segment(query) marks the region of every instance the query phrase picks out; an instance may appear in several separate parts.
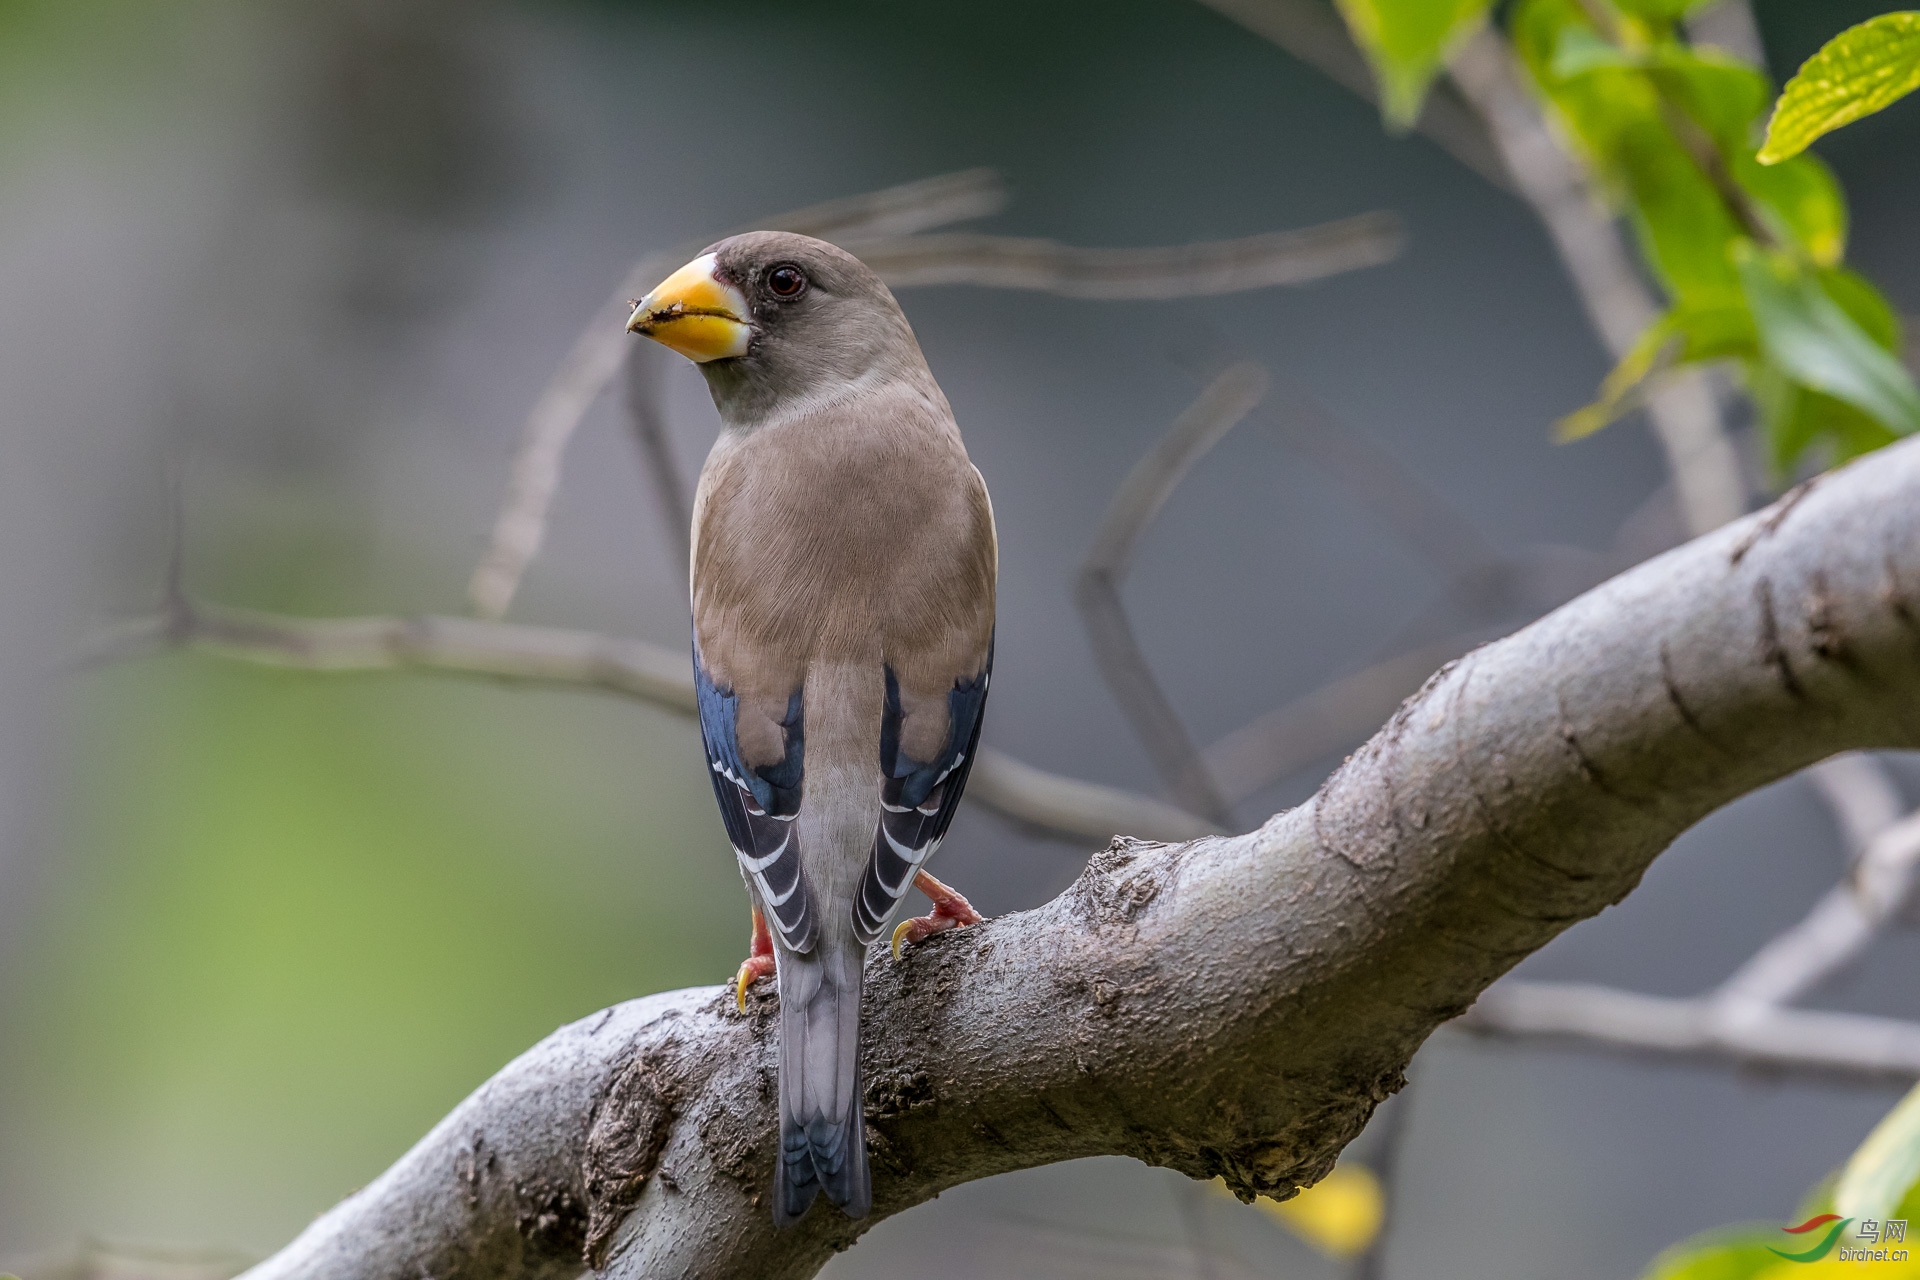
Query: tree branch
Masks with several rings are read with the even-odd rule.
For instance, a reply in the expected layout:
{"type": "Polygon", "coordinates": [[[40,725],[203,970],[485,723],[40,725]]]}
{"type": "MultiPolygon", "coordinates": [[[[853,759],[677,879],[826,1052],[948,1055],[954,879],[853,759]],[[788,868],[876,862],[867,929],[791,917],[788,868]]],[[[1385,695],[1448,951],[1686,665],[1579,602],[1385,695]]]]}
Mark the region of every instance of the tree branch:
{"type": "MultiPolygon", "coordinates": [[[[897,288],[940,283],[1038,290],[1093,300],[1162,299],[1298,284],[1389,261],[1405,247],[1403,224],[1391,213],[1373,212],[1313,227],[1228,240],[1161,247],[1114,249],[1077,248],[1050,241],[982,235],[922,235],[925,229],[995,213],[1006,198],[997,175],[976,169],[760,219],[754,226],[794,231],[842,242],[897,288]]],[[[634,299],[708,241],[703,240],[641,258],[611,299],[596,312],[529,413],[488,550],[469,584],[469,595],[482,618],[503,617],[543,540],[566,446],[583,418],[624,364],[639,382],[628,389],[637,437],[653,464],[657,485],[678,484],[677,475],[661,472],[657,459],[667,455],[664,421],[649,405],[651,371],[626,355],[634,344],[621,323],[634,299]]]]}
{"type": "MultiPolygon", "coordinates": [[[[1316,0],[1199,0],[1205,5],[1291,54],[1367,102],[1377,104],[1378,96],[1371,70],[1333,8],[1316,0]]],[[[1448,85],[1440,84],[1431,93],[1414,128],[1497,188],[1512,189],[1513,182],[1484,125],[1448,85]]]]}
{"type": "MultiPolygon", "coordinates": [[[[410,671],[485,677],[516,683],[594,689],[630,697],[688,716],[697,712],[690,664],[685,654],[643,642],[567,630],[440,616],[304,619],[195,603],[177,596],[169,612],[124,624],[91,639],[77,658],[83,668],[128,660],[179,646],[256,664],[326,672],[410,671]]],[[[1190,840],[1218,830],[1212,824],[1163,802],[1096,784],[1050,774],[992,749],[983,749],[974,769],[970,795],[982,805],[1031,830],[1077,842],[1109,840],[1117,830],[1152,832],[1153,839],[1190,840]]]]}
{"type": "MultiPolygon", "coordinates": [[[[1661,309],[1640,273],[1610,214],[1604,209],[1580,165],[1553,135],[1532,92],[1521,81],[1510,45],[1497,31],[1487,26],[1470,38],[1449,62],[1452,79],[1481,116],[1519,190],[1541,220],[1598,335],[1615,360],[1623,357],[1661,309]]],[[[1719,526],[1746,509],[1747,496],[1737,455],[1721,427],[1719,405],[1705,375],[1695,368],[1670,372],[1649,392],[1648,413],[1673,475],[1689,528],[1695,535],[1719,526]]]]}
{"type": "MultiPolygon", "coordinates": [[[[1067,892],[1045,906],[956,932],[869,970],[864,1068],[875,1179],[874,1216],[856,1224],[825,1210],[777,1233],[764,1204],[774,1144],[772,998],[737,1016],[720,987],[677,992],[624,1004],[557,1032],[482,1087],[375,1183],[334,1209],[250,1276],[461,1279],[571,1276],[585,1255],[607,1277],[806,1277],[876,1222],[968,1179],[1077,1156],[1119,1153],[1224,1182],[1239,1194],[1287,1195],[1324,1174],[1435,1027],[1463,1010],[1519,959],[1632,890],[1653,857],[1681,832],[1725,802],[1840,750],[1920,746],[1920,441],[1886,448],[1786,501],[1627,572],[1514,635],[1442,669],[1306,803],[1249,834],[1165,847],[1118,840],[1067,892]]],[[[1872,1019],[1824,1024],[1865,1035],[1872,1019]]]]}
{"type": "Polygon", "coordinates": [[[1140,248],[1083,248],[1046,240],[971,234],[920,235],[848,242],[848,247],[894,288],[962,284],[1037,291],[1090,300],[1153,300],[1212,295],[1299,284],[1391,261],[1404,249],[1405,231],[1400,219],[1389,212],[1371,212],[1311,227],[1266,233],[1237,239],[1140,248]]]}
{"type": "Polygon", "coordinates": [[[1209,384],[1156,445],[1127,475],[1109,506],[1076,582],[1076,599],[1103,679],[1163,778],[1181,805],[1224,828],[1232,825],[1231,808],[1214,783],[1189,731],[1158,683],[1132,629],[1119,593],[1139,538],[1192,465],[1252,411],[1269,388],[1269,375],[1258,364],[1242,363],[1230,367],[1209,384]]]}
{"type": "Polygon", "coordinates": [[[1866,1082],[1903,1081],[1920,1077],[1920,1025],[1873,1016],[1763,1006],[1741,1013],[1713,999],[1659,997],[1589,984],[1503,982],[1486,993],[1460,1023],[1465,1029],[1517,1036],[1565,1039],[1630,1052],[1715,1059],[1762,1070],[1802,1072],[1866,1082]]]}

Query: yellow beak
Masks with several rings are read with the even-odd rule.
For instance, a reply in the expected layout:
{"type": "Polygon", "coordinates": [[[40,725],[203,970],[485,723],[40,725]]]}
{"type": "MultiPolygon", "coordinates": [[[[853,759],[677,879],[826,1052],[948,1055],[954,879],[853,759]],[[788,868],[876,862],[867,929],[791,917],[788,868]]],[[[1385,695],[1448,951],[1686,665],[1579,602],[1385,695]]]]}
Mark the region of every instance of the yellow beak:
{"type": "Polygon", "coordinates": [[[748,304],[738,289],[719,280],[714,273],[715,255],[706,253],[677,270],[636,305],[626,329],[650,338],[698,363],[745,355],[753,332],[747,320],[748,304]]]}

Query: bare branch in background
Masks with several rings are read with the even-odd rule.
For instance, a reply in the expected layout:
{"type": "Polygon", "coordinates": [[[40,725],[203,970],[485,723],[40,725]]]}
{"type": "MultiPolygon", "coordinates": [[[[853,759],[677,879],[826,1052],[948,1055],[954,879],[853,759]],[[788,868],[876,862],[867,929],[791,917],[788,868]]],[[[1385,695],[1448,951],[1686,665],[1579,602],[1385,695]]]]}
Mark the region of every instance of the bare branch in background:
{"type": "Polygon", "coordinates": [[[654,490],[667,546],[674,551],[677,570],[685,572],[690,564],[692,498],[673,451],[670,425],[665,409],[662,384],[663,365],[672,354],[652,342],[629,343],[625,356],[627,419],[654,490]]]}
{"type": "Polygon", "coordinates": [[[1334,420],[1330,413],[1301,388],[1282,379],[1275,416],[1281,441],[1322,468],[1399,535],[1408,548],[1431,562],[1444,578],[1461,579],[1503,559],[1500,553],[1469,520],[1368,434],[1334,420]]]}
{"type": "MultiPolygon", "coordinates": [[[[1371,70],[1332,7],[1315,0],[1199,0],[1203,4],[1272,43],[1366,101],[1377,104],[1377,90],[1371,70]]],[[[1514,183],[1480,119],[1448,86],[1440,85],[1430,95],[1414,128],[1497,188],[1511,189],[1514,183]]]]}
{"type": "MultiPolygon", "coordinates": [[[[1838,750],[1920,747],[1920,672],[1910,592],[1920,591],[1920,440],[1891,446],[1806,493],[1631,570],[1525,629],[1442,670],[1307,802],[1249,833],[1168,847],[1117,841],[1058,899],[869,964],[863,1066],[874,1177],[873,1215],[859,1222],[822,1212],[777,1230],[764,1204],[776,1136],[764,1089],[777,1050],[768,995],[738,1014],[726,988],[700,988],[628,1002],[556,1032],[482,1086],[385,1173],[248,1274],[251,1280],[340,1275],[366,1280],[556,1280],[590,1266],[605,1280],[799,1280],[886,1218],[969,1179],[1092,1154],[1122,1154],[1226,1184],[1236,1195],[1285,1195],[1324,1176],[1433,1031],[1521,959],[1628,893],[1668,842],[1717,807],[1838,750]]],[[[1757,1063],[1909,1077],[1920,1072],[1920,1029],[1852,1015],[1777,1011],[1767,1019],[1723,1028],[1670,1025],[1665,1048],[1709,1047],[1757,1063]]],[[[1526,986],[1481,998],[1524,1022],[1526,986]]],[[[1590,1013],[1674,1004],[1616,993],[1590,1013]]],[[[1557,989],[1542,1012],[1563,1022],[1580,1004],[1557,989]]]]}
{"type": "MultiPolygon", "coordinates": [[[[498,618],[506,613],[525,571],[543,541],[566,444],[586,414],[619,371],[630,340],[623,325],[632,298],[638,297],[703,245],[705,240],[641,257],[612,296],[589,320],[527,418],[489,548],[469,584],[469,596],[481,617],[498,618]]],[[[1006,200],[1002,182],[991,170],[973,170],[912,183],[771,216],[753,225],[825,237],[905,235],[998,212],[1006,200]]]]}
{"type": "Polygon", "coordinates": [[[1400,1204],[1399,1181],[1402,1173],[1409,1117],[1417,1091],[1415,1080],[1410,1078],[1406,1086],[1384,1105],[1384,1113],[1377,1123],[1382,1130],[1369,1163],[1382,1189],[1382,1216],[1373,1240],[1356,1262],[1351,1280],[1385,1280],[1385,1264],[1396,1214],[1400,1204]]]}
{"type": "MultiPolygon", "coordinates": [[[[443,616],[306,619],[184,602],[177,611],[118,626],[94,638],[78,659],[84,667],[128,660],[179,647],[257,664],[323,672],[409,671],[484,677],[508,682],[596,690],[628,696],[686,716],[697,711],[688,655],[643,642],[567,630],[443,616]]],[[[1210,824],[1161,802],[1092,783],[1051,774],[987,748],[976,762],[969,795],[978,803],[1029,829],[1072,842],[1105,842],[1121,829],[1168,841],[1198,838],[1215,830],[1210,824]]]]}
{"type": "Polygon", "coordinates": [[[1437,600],[1384,648],[1395,656],[1376,661],[1273,710],[1218,740],[1204,752],[1205,767],[1229,805],[1236,805],[1316,761],[1348,750],[1414,691],[1431,670],[1499,634],[1495,624],[1519,613],[1530,617],[1565,602],[1631,561],[1567,548],[1539,547],[1504,556],[1478,532],[1470,520],[1365,434],[1333,421],[1325,410],[1298,388],[1288,388],[1276,414],[1281,440],[1327,471],[1447,579],[1437,600]],[[1432,623],[1447,621],[1437,640],[1426,635],[1432,623]]]}
{"type": "Polygon", "coordinates": [[[1747,0],[1720,0],[1690,14],[1684,22],[1691,41],[1697,44],[1714,46],[1764,71],[1768,65],[1760,30],[1747,0]]]}
{"type": "Polygon", "coordinates": [[[5,1263],[0,1269],[25,1280],[227,1280],[245,1270],[256,1259],[227,1251],[141,1248],[84,1240],[73,1247],[5,1263]]]}
{"type": "Polygon", "coordinates": [[[1848,753],[1825,760],[1807,770],[1805,776],[1829,807],[1842,834],[1844,848],[1850,862],[1861,856],[1873,841],[1901,818],[1908,808],[1895,782],[1881,762],[1864,753],[1848,753]]]}
{"type": "MultiPolygon", "coordinates": [[[[1316,227],[1192,245],[1126,249],[1082,249],[1046,241],[979,235],[921,235],[929,228],[996,212],[1005,197],[996,175],[981,169],[761,219],[753,225],[800,232],[846,243],[893,285],[966,284],[1040,290],[1089,299],[1150,299],[1206,295],[1309,281],[1391,260],[1404,245],[1400,220],[1388,213],[1369,213],[1316,227]]],[[[583,332],[529,415],[488,551],[469,585],[469,596],[482,617],[503,617],[545,535],[565,447],[585,415],[619,371],[626,348],[634,344],[622,325],[627,305],[707,241],[643,257],[583,332]]],[[[656,477],[668,475],[654,456],[665,449],[664,422],[636,415],[635,425],[656,477]]]]}
{"type": "Polygon", "coordinates": [[[1156,832],[1143,838],[1167,841],[1188,840],[1221,833],[1221,829],[1184,810],[1149,797],[1048,773],[991,748],[983,748],[968,785],[968,798],[1019,824],[1055,839],[1103,840],[1117,833],[1156,832]]]}
{"type": "MultiPolygon", "coordinates": [[[[1520,82],[1505,38],[1488,26],[1466,42],[1451,61],[1452,85],[1437,85],[1417,126],[1470,168],[1527,200],[1545,225],[1594,326],[1616,361],[1658,314],[1659,309],[1608,212],[1602,207],[1579,164],[1555,140],[1533,95],[1520,82]]],[[[1691,532],[1698,534],[1725,522],[1746,509],[1747,495],[1737,458],[1720,425],[1721,408],[1705,378],[1695,369],[1669,373],[1651,393],[1648,412],[1678,485],[1691,532]]],[[[1371,72],[1335,12],[1314,0],[1200,0],[1207,5],[1311,65],[1367,101],[1378,100],[1371,72]]],[[[1740,13],[1712,17],[1717,35],[1739,23],[1740,13]]],[[[1726,0],[1719,10],[1734,9],[1742,0],[1726,0]]]]}
{"type": "Polygon", "coordinates": [[[1730,1020],[1712,999],[1660,997],[1583,984],[1505,981],[1488,990],[1458,1024],[1471,1031],[1497,1032],[1504,1036],[1553,1038],[1623,1051],[1718,1060],[1762,1070],[1832,1076],[1866,1082],[1909,1081],[1920,1076],[1920,1024],[1863,1015],[1764,1007],[1730,1020]]]}
{"type": "Polygon", "coordinates": [[[1138,540],[1189,468],[1253,410],[1268,389],[1269,377],[1261,366],[1242,362],[1221,373],[1180,417],[1155,448],[1132,469],[1113,498],[1077,580],[1076,597],[1100,672],[1156,768],[1182,806],[1224,828],[1233,824],[1230,807],[1211,778],[1193,739],[1156,680],[1132,630],[1120,593],[1138,540]]]}
{"type": "Polygon", "coordinates": [[[1827,894],[1801,922],[1771,940],[1717,990],[1714,998],[1731,1008],[1757,1004],[1782,1005],[1801,999],[1861,956],[1878,933],[1911,901],[1920,857],[1920,814],[1911,814],[1882,830],[1866,847],[1849,876],[1827,894]]]}
{"type": "Polygon", "coordinates": [[[1777,1069],[1804,1069],[1869,1077],[1920,1076],[1920,1024],[1856,1015],[1787,1008],[1859,958],[1914,897],[1920,874],[1920,812],[1899,818],[1867,771],[1879,768],[1861,756],[1845,756],[1815,767],[1820,787],[1842,797],[1836,808],[1844,831],[1852,837],[1868,824],[1877,824],[1849,876],[1825,895],[1802,921],[1769,941],[1719,988],[1701,997],[1676,999],[1576,984],[1503,982],[1487,993],[1463,1021],[1468,1028],[1518,1035],[1576,1038],[1614,1047],[1722,1058],[1777,1069]]]}
{"type": "Polygon", "coordinates": [[[1304,283],[1390,261],[1404,249],[1405,233],[1400,218],[1388,212],[1371,212],[1303,229],[1272,232],[1237,239],[1145,248],[1081,248],[1047,240],[955,233],[852,242],[847,246],[894,288],[959,284],[1038,291],[1091,300],[1151,300],[1213,295],[1304,283]]]}
{"type": "Polygon", "coordinates": [[[1230,805],[1240,803],[1317,761],[1343,753],[1365,738],[1368,728],[1380,724],[1438,667],[1498,635],[1490,628],[1482,628],[1388,659],[1329,682],[1314,691],[1278,707],[1219,739],[1203,753],[1206,770],[1230,805]]]}
{"type": "MultiPolygon", "coordinates": [[[[1614,359],[1622,358],[1659,312],[1658,303],[1640,273],[1610,213],[1604,209],[1578,162],[1565,151],[1550,130],[1534,95],[1522,84],[1509,43],[1491,27],[1481,29],[1462,46],[1450,63],[1452,78],[1482,117],[1520,191],[1545,226],[1593,326],[1614,359]]],[[[1748,500],[1739,460],[1721,426],[1719,406],[1703,374],[1685,368],[1667,374],[1649,396],[1648,414],[1665,452],[1691,532],[1697,534],[1719,526],[1744,511],[1748,500]]]]}

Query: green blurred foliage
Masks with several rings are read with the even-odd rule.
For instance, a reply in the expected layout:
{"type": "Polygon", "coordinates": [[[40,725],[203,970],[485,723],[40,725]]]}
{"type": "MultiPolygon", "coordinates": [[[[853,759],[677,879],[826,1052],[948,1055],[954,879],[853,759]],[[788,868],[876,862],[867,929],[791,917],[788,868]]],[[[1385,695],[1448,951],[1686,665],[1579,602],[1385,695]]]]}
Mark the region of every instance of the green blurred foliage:
{"type": "Polygon", "coordinates": [[[1383,116],[1390,129],[1403,130],[1418,118],[1424,95],[1447,54],[1461,38],[1470,33],[1491,7],[1491,0],[1336,0],[1337,6],[1367,58],[1380,85],[1383,116]]]}
{"type": "Polygon", "coordinates": [[[383,1167],[472,1087],[559,1023],[646,992],[725,980],[746,943],[745,903],[706,789],[691,725],[653,711],[588,695],[533,693],[412,677],[330,677],[236,669],[206,658],[170,657],[98,675],[89,682],[71,786],[75,804],[57,867],[1,1005],[0,1096],[34,1165],[0,1172],[0,1188],[31,1203],[56,1184],[149,1221],[154,1235],[270,1244],[383,1167]]]}
{"type": "Polygon", "coordinates": [[[1841,1170],[1821,1183],[1798,1208],[1795,1233],[1767,1224],[1750,1224],[1706,1232],[1663,1252],[1643,1275],[1642,1280],[1814,1280],[1826,1274],[1920,1278],[1920,1229],[1920,1184],[1920,1087],[1916,1087],[1878,1124],[1841,1170]],[[1904,1244],[1905,1260],[1860,1260],[1839,1258],[1835,1245],[1860,1243],[1852,1224],[1904,1220],[1915,1240],[1890,1242],[1896,1249],[1904,1244]]]}
{"type": "MultiPolygon", "coordinates": [[[[1634,229],[1643,257],[1670,305],[1603,382],[1595,403],[1565,417],[1556,428],[1562,440],[1588,435],[1640,404],[1653,381],[1675,366],[1715,361],[1735,363],[1754,396],[1776,471],[1783,478],[1809,453],[1842,462],[1920,428],[1920,392],[1898,358],[1899,334],[1887,303],[1867,280],[1839,269],[1846,247],[1847,209],[1838,184],[1817,157],[1782,151],[1762,161],[1756,150],[1771,95],[1764,74],[1717,49],[1690,45],[1678,21],[1697,5],[1690,0],[1520,0],[1507,14],[1508,34],[1548,115],[1634,229]]],[[[1373,57],[1390,114],[1409,120],[1445,46],[1433,33],[1458,30],[1456,0],[1410,0],[1396,5],[1342,3],[1354,35],[1373,57]]],[[[1908,71],[1889,45],[1854,60],[1863,86],[1873,71],[1879,102],[1908,71]]]]}

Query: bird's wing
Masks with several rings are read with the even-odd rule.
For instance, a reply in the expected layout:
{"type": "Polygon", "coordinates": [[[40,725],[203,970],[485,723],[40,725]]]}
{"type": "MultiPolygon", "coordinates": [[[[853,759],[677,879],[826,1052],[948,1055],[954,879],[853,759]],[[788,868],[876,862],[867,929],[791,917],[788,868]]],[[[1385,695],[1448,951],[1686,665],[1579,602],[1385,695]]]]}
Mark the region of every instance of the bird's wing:
{"type": "Polygon", "coordinates": [[[886,921],[918,872],[938,846],[952,821],[977,753],[982,715],[990,681],[993,652],[990,637],[984,662],[976,673],[955,680],[946,694],[946,731],[943,744],[926,760],[918,759],[902,746],[903,700],[899,681],[891,665],[885,670],[886,692],[880,743],[882,812],[854,911],[856,937],[869,947],[884,933],[886,921]]]}
{"type": "Polygon", "coordinates": [[[802,690],[794,688],[779,723],[785,754],[771,763],[754,766],[744,760],[737,733],[741,700],[733,690],[715,683],[695,643],[694,654],[698,712],[715,794],[729,838],[743,871],[755,887],[767,917],[790,951],[803,954],[812,948],[819,929],[802,871],[797,826],[804,768],[804,711],[802,690]]]}

